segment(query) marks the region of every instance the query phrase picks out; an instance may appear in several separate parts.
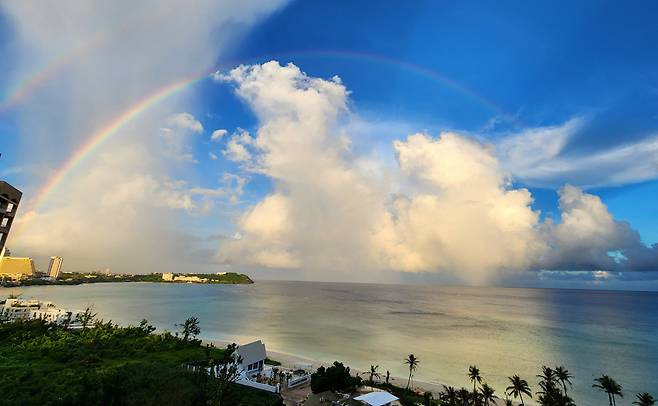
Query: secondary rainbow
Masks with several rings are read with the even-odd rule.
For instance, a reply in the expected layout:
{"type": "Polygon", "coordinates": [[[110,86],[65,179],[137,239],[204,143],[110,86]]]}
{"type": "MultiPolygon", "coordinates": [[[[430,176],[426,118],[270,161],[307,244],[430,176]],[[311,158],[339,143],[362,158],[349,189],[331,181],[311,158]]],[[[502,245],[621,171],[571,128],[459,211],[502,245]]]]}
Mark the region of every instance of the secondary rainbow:
{"type": "MultiPolygon", "coordinates": [[[[206,72],[174,82],[158,90],[137,102],[107,125],[90,136],[88,140],[69,157],[59,169],[39,191],[34,199],[30,209],[34,209],[40,206],[62,182],[65,177],[78,165],[97,150],[110,138],[131,121],[150,108],[164,99],[209,76],[213,72],[206,72]]],[[[435,71],[415,64],[373,54],[347,51],[327,50],[304,50],[293,52],[288,52],[245,58],[239,61],[225,62],[221,66],[235,66],[242,63],[259,62],[266,60],[284,57],[301,57],[299,56],[344,58],[394,66],[425,77],[440,84],[448,86],[466,95],[493,110],[515,125],[520,127],[518,120],[495,103],[459,82],[435,71]]]]}

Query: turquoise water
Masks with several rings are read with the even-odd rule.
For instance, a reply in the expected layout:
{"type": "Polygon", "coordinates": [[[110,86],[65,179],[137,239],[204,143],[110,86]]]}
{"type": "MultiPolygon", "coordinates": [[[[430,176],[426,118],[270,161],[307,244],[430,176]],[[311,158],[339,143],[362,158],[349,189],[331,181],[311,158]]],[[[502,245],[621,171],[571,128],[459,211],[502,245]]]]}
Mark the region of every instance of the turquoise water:
{"type": "Polygon", "coordinates": [[[144,317],[160,329],[176,330],[174,325],[193,315],[200,319],[203,338],[244,342],[256,338],[263,339],[269,349],[325,361],[344,360],[357,369],[368,369],[371,364],[378,364],[384,373],[387,369],[397,376],[407,376],[403,358],[413,352],[420,360],[416,379],[469,387],[466,372],[470,364],[477,364],[487,382],[500,393],[507,386],[506,377],[518,373],[535,388],[540,365],[565,365],[575,376],[572,393],[578,405],[595,406],[607,404],[607,397],[591,388],[592,380],[602,373],[609,374],[624,386],[625,399],[619,404],[630,404],[636,391],[649,391],[658,396],[658,293],[559,290],[449,287],[259,281],[252,285],[213,285],[126,283],[21,288],[23,296],[51,300],[63,307],[80,309],[92,304],[99,317],[122,323],[137,323],[144,317]]]}

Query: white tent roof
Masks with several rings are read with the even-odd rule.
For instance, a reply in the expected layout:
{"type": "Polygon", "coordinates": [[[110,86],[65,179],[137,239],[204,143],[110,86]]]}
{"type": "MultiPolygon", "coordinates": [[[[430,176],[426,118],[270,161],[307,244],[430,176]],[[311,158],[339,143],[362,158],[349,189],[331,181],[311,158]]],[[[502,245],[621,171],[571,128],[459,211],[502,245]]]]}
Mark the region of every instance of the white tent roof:
{"type": "Polygon", "coordinates": [[[265,345],[259,340],[254,342],[247,344],[239,346],[236,351],[237,354],[242,357],[242,365],[248,365],[257,362],[266,360],[266,352],[265,345]]]}
{"type": "Polygon", "coordinates": [[[383,392],[373,392],[354,398],[354,399],[365,403],[372,406],[382,406],[398,400],[397,397],[387,392],[381,391],[383,392]]]}

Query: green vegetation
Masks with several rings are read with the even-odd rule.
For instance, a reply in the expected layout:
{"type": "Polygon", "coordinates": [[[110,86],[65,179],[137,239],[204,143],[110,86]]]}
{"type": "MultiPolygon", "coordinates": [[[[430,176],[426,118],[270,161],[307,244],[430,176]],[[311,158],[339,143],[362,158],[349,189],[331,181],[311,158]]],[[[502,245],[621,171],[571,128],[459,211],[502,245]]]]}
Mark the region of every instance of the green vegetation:
{"type": "MultiPolygon", "coordinates": [[[[85,283],[133,282],[183,283],[185,281],[164,281],[162,278],[162,273],[140,274],[131,275],[127,274],[84,273],[74,272],[63,272],[58,280],[54,280],[38,278],[27,279],[19,281],[5,281],[1,282],[1,286],[11,286],[22,285],[26,286],[35,285],[77,285],[85,283]]],[[[246,275],[233,272],[218,274],[179,274],[182,276],[197,276],[201,279],[207,280],[199,283],[220,284],[250,284],[255,282],[246,275]]]]}
{"type": "Polygon", "coordinates": [[[314,393],[318,393],[328,391],[336,392],[353,393],[357,387],[362,386],[362,380],[359,376],[355,377],[351,376],[349,367],[346,367],[341,363],[337,361],[334,364],[326,369],[322,366],[311,376],[311,388],[314,393]]]}
{"type": "Polygon", "coordinates": [[[3,404],[28,405],[222,405],[281,405],[281,398],[277,395],[237,385],[227,373],[224,379],[220,376],[233,348],[224,350],[204,346],[195,338],[198,333],[198,322],[191,318],[181,325],[181,334],[167,332],[155,334],[155,329],[144,320],[139,326],[120,327],[110,322],[90,320],[89,327],[75,330],[37,320],[0,323],[0,384],[3,404]],[[215,369],[220,379],[211,377],[204,368],[190,369],[187,365],[199,365],[215,369]]]}
{"type": "MultiPolygon", "coordinates": [[[[337,361],[326,370],[322,367],[313,374],[311,386],[314,393],[326,398],[326,391],[345,393],[355,393],[357,388],[366,384],[387,391],[398,397],[402,406],[484,406],[503,405],[510,406],[514,404],[510,396],[523,406],[529,398],[533,398],[533,392],[527,380],[517,375],[508,378],[510,384],[504,392],[505,400],[497,396],[495,389],[486,383],[478,367],[474,365],[470,366],[466,375],[473,386],[473,390],[465,388],[457,389],[451,386],[444,387],[440,393],[420,392],[410,389],[414,373],[419,365],[418,358],[410,354],[403,362],[409,369],[408,387],[400,387],[390,383],[390,374],[387,370],[383,383],[376,381],[381,377],[378,371],[379,365],[371,365],[368,374],[369,379],[364,382],[358,375],[354,378],[350,374],[350,368],[337,361]]],[[[538,390],[534,393],[536,401],[542,406],[576,406],[576,402],[567,395],[567,386],[571,387],[572,374],[563,366],[551,367],[543,366],[539,375],[538,390]]],[[[606,375],[594,379],[594,387],[608,394],[608,406],[616,406],[616,397],[623,397],[622,388],[615,380],[606,375]]],[[[655,400],[651,394],[646,392],[636,394],[633,404],[641,406],[654,406],[655,400]]]]}

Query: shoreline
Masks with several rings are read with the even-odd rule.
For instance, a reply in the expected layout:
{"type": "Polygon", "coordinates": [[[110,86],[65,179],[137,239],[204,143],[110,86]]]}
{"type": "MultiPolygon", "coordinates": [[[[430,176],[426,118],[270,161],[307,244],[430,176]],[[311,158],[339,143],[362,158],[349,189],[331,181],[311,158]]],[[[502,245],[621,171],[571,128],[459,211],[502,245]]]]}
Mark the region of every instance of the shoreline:
{"type": "MultiPolygon", "coordinates": [[[[294,354],[270,350],[266,348],[266,356],[270,359],[281,363],[281,366],[288,368],[294,368],[295,364],[312,364],[312,373],[320,366],[328,367],[332,365],[332,362],[323,362],[316,359],[308,358],[294,354]]],[[[440,383],[435,383],[414,379],[414,390],[422,392],[429,391],[436,394],[444,390],[447,385],[440,383]]],[[[390,375],[389,383],[402,388],[406,387],[408,377],[403,377],[390,375]]],[[[212,344],[219,348],[225,347],[234,342],[232,341],[202,339],[202,345],[212,344]]],[[[370,372],[354,368],[350,365],[348,360],[335,360],[343,363],[350,368],[351,371],[360,375],[365,381],[370,372]]],[[[384,381],[381,377],[377,381],[380,383],[384,381]]]]}

